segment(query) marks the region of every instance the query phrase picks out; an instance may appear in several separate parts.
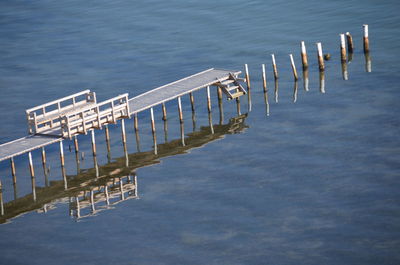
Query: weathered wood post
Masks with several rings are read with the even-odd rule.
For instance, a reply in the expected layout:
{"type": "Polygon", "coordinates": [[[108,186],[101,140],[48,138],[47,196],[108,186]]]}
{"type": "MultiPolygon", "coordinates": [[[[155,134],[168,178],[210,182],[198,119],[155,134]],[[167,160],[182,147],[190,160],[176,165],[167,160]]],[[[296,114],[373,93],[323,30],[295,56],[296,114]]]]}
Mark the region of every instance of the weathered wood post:
{"type": "Polygon", "coordinates": [[[251,93],[250,78],[249,73],[248,66],[249,65],[245,64],[245,75],[247,90],[248,94],[247,92],[248,100],[248,111],[250,112],[252,108],[251,93]]]}
{"type": "Polygon", "coordinates": [[[3,198],[2,183],[0,179],[0,215],[3,216],[4,214],[4,205],[3,198]]]}
{"type": "Polygon", "coordinates": [[[211,111],[211,105],[210,92],[210,88],[208,85],[206,89],[207,91],[207,107],[209,114],[211,111]]]}
{"type": "Polygon", "coordinates": [[[128,151],[127,150],[126,132],[125,129],[125,120],[123,119],[121,119],[121,137],[124,149],[124,152],[128,151]]]}
{"type": "Polygon", "coordinates": [[[219,124],[221,125],[223,124],[224,116],[223,107],[222,94],[222,90],[218,85],[217,88],[218,101],[219,115],[219,124]]]}
{"type": "Polygon", "coordinates": [[[354,51],[354,47],[352,35],[348,32],[346,32],[347,44],[347,49],[349,54],[353,53],[354,51]]]}
{"type": "Polygon", "coordinates": [[[33,163],[32,156],[31,152],[28,152],[29,166],[31,177],[31,182],[32,190],[33,200],[36,201],[36,196],[35,179],[35,175],[33,163]]]}
{"type": "Polygon", "coordinates": [[[94,158],[97,154],[95,137],[95,133],[94,130],[91,130],[91,136],[92,152],[94,158]]]}
{"type": "Polygon", "coordinates": [[[183,114],[182,110],[181,97],[178,97],[178,107],[179,117],[180,123],[183,123],[183,114]]]}
{"type": "Polygon", "coordinates": [[[193,92],[189,93],[189,94],[191,106],[191,109],[193,113],[195,110],[195,105],[193,92]]]}
{"type": "Polygon", "coordinates": [[[364,48],[364,53],[369,53],[370,49],[369,48],[369,38],[368,25],[366,24],[363,25],[364,33],[363,40],[364,46],[363,44],[364,48]]]}
{"type": "Polygon", "coordinates": [[[13,180],[13,184],[15,185],[17,181],[16,176],[16,169],[14,159],[15,158],[11,157],[10,160],[11,171],[13,180]]]}
{"type": "Polygon", "coordinates": [[[107,154],[108,163],[112,162],[111,161],[111,150],[110,139],[110,135],[108,125],[105,125],[105,138],[106,142],[107,154]]]}
{"type": "Polygon", "coordinates": [[[298,80],[298,76],[296,68],[294,61],[293,56],[294,55],[290,54],[289,55],[291,61],[291,65],[293,73],[294,79],[296,81],[298,80]]]}
{"type": "Polygon", "coordinates": [[[165,120],[163,122],[164,127],[163,125],[164,131],[164,143],[167,143],[168,141],[168,122],[169,121],[165,120]]]}
{"type": "Polygon", "coordinates": [[[264,101],[266,105],[266,113],[268,117],[269,115],[269,102],[268,95],[267,80],[266,73],[265,64],[262,64],[262,79],[263,87],[264,97],[264,101]]]}
{"type": "Polygon", "coordinates": [[[63,148],[63,143],[62,139],[59,143],[60,153],[60,157],[61,167],[63,168],[65,165],[64,151],[63,148]]]}
{"type": "Polygon", "coordinates": [[[214,131],[212,117],[212,112],[209,112],[208,115],[209,124],[210,128],[211,134],[214,134],[214,131]]]}
{"type": "Polygon", "coordinates": [[[153,108],[150,108],[151,120],[151,126],[153,138],[154,150],[154,154],[156,154],[157,156],[158,150],[157,152],[157,147],[156,130],[155,126],[154,115],[153,108]]]}
{"type": "Polygon", "coordinates": [[[322,45],[319,41],[317,44],[316,42],[317,47],[317,51],[319,67],[319,71],[322,72],[325,70],[323,54],[322,49],[322,45]]]}
{"type": "Polygon", "coordinates": [[[135,138],[136,142],[137,152],[140,152],[140,140],[138,124],[138,115],[136,112],[134,115],[134,122],[135,138]]]}
{"type": "Polygon", "coordinates": [[[347,59],[346,53],[346,49],[345,36],[344,34],[340,34],[340,45],[341,61],[342,63],[346,63],[347,59]]]}
{"type": "Polygon", "coordinates": [[[165,121],[167,120],[167,113],[165,103],[164,101],[162,104],[162,111],[163,115],[162,120],[165,121]]]}
{"type": "Polygon", "coordinates": [[[275,55],[273,54],[271,54],[272,60],[273,71],[274,75],[274,79],[277,80],[279,77],[278,73],[277,68],[275,57],[275,55]]]}
{"type": "Polygon", "coordinates": [[[78,139],[76,135],[74,138],[74,143],[75,155],[77,170],[77,174],[81,173],[80,172],[80,163],[79,152],[79,148],[78,139]]]}
{"type": "Polygon", "coordinates": [[[304,71],[308,69],[308,61],[306,49],[305,42],[303,41],[301,41],[301,54],[303,70],[304,71]]]}
{"type": "Polygon", "coordinates": [[[45,179],[45,186],[47,187],[49,185],[48,180],[48,175],[47,164],[47,160],[46,156],[45,147],[42,147],[41,153],[42,157],[42,163],[45,179]]]}

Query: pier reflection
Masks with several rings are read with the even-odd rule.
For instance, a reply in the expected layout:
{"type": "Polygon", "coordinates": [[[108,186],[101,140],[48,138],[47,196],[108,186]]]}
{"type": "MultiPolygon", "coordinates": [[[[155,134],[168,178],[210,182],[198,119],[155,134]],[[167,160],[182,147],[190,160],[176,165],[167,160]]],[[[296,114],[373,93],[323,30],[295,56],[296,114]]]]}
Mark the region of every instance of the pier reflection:
{"type": "Polygon", "coordinates": [[[56,204],[63,202],[68,202],[69,206],[69,215],[77,219],[94,215],[104,210],[110,209],[110,206],[126,200],[139,198],[138,187],[138,181],[136,173],[136,169],[146,166],[159,163],[161,158],[187,153],[192,149],[200,147],[208,143],[222,138],[228,134],[238,133],[249,127],[244,123],[248,114],[243,114],[229,120],[228,124],[217,125],[213,125],[211,120],[210,126],[203,126],[197,131],[190,133],[184,137],[184,146],[182,143],[182,137],[162,144],[157,145],[157,155],[153,150],[129,154],[125,152],[124,156],[117,158],[110,163],[103,165],[95,164],[95,167],[87,170],[80,170],[77,175],[63,175],[61,180],[55,181],[51,181],[45,187],[40,187],[35,184],[35,179],[32,177],[32,193],[26,195],[21,197],[16,197],[12,200],[8,202],[3,202],[2,193],[4,186],[0,189],[0,207],[2,210],[0,214],[0,224],[5,223],[12,219],[25,213],[34,211],[41,212],[46,212],[55,208],[56,204]]]}

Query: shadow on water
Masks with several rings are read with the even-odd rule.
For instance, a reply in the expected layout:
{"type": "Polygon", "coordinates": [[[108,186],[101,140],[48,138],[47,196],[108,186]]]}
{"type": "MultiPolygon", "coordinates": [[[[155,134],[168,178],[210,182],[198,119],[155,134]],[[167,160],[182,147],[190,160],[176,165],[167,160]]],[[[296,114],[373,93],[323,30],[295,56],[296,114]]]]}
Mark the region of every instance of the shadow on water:
{"type": "Polygon", "coordinates": [[[69,214],[77,219],[90,216],[102,210],[109,209],[110,206],[129,199],[138,198],[138,186],[137,177],[135,171],[139,168],[159,163],[161,158],[187,153],[189,150],[203,146],[213,141],[223,138],[225,135],[239,133],[249,127],[244,123],[248,114],[244,114],[230,119],[227,124],[213,125],[211,121],[209,126],[202,126],[199,131],[195,131],[188,134],[186,138],[181,138],[157,145],[157,155],[153,151],[139,152],[125,155],[108,164],[94,167],[77,175],[63,176],[63,180],[55,181],[51,181],[48,186],[42,187],[36,187],[32,193],[3,204],[2,202],[3,215],[0,218],[0,224],[8,222],[11,219],[21,215],[32,211],[45,212],[54,208],[57,203],[62,202],[69,202],[69,214]]]}

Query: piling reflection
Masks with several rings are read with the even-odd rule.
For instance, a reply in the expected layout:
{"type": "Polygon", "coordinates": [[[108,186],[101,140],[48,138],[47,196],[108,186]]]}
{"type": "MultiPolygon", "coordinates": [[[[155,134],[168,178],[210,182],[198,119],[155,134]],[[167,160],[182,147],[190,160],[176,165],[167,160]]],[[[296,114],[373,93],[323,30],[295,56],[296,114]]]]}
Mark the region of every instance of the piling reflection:
{"type": "Polygon", "coordinates": [[[305,91],[309,91],[309,74],[308,67],[307,69],[303,69],[303,86],[305,91]]]}
{"type": "Polygon", "coordinates": [[[341,64],[342,74],[343,80],[348,80],[348,67],[346,62],[342,62],[341,64]]]}
{"type": "Polygon", "coordinates": [[[278,103],[279,93],[279,86],[278,81],[276,78],[275,83],[274,90],[275,102],[278,103]]]}
{"type": "Polygon", "coordinates": [[[372,72],[372,64],[370,54],[371,53],[367,52],[365,54],[364,52],[365,58],[365,68],[366,72],[372,72]]]}
{"type": "Polygon", "coordinates": [[[320,71],[319,74],[319,85],[320,91],[321,93],[325,93],[325,73],[324,71],[320,71]]]}
{"type": "MultiPolygon", "coordinates": [[[[230,119],[228,124],[220,125],[205,126],[196,131],[188,134],[184,139],[185,145],[182,145],[182,139],[178,139],[162,144],[157,144],[158,154],[154,154],[153,150],[129,154],[126,152],[124,156],[117,158],[110,163],[100,166],[96,162],[97,167],[82,171],[75,175],[66,175],[65,180],[68,184],[66,190],[64,179],[56,181],[51,181],[47,187],[37,187],[35,181],[35,177],[31,177],[32,193],[31,193],[8,202],[3,202],[2,197],[0,201],[4,214],[0,216],[0,223],[4,223],[17,216],[31,211],[46,212],[54,208],[57,203],[65,201],[69,202],[69,215],[73,216],[78,219],[96,214],[101,211],[109,209],[110,205],[114,205],[122,201],[134,198],[138,198],[138,182],[136,174],[136,169],[146,166],[159,163],[161,158],[187,153],[190,149],[200,147],[208,143],[224,137],[227,134],[231,134],[238,133],[248,128],[245,124],[246,114],[230,119]]],[[[0,192],[4,191],[0,188],[0,192]]]]}
{"type": "Polygon", "coordinates": [[[297,102],[298,90],[298,81],[296,81],[294,82],[293,95],[293,103],[296,103],[297,102]]]}

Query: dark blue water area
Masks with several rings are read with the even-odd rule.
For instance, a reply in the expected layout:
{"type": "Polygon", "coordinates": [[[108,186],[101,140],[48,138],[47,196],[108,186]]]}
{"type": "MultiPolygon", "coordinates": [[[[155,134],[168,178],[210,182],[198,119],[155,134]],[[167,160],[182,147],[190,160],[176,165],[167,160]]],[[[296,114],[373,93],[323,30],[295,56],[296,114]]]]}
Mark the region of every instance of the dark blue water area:
{"type": "MultiPolygon", "coordinates": [[[[24,109],[89,88],[96,91],[99,101],[127,92],[133,96],[208,68],[242,69],[246,62],[250,68],[252,105],[250,113],[246,96],[241,99],[241,112],[249,114],[244,122],[247,127],[238,133],[224,132],[222,137],[177,155],[160,158],[158,163],[138,168],[136,172],[139,198],[124,201],[88,217],[79,219],[69,215],[69,197],[60,197],[51,203],[52,208],[45,213],[40,209],[26,211],[0,225],[0,264],[312,264],[400,264],[400,195],[399,86],[400,22],[398,1],[158,1],[4,1],[0,1],[0,144],[27,135],[24,109]],[[306,41],[310,67],[310,91],[304,91],[302,78],[298,82],[297,101],[293,103],[294,85],[288,53],[293,53],[301,77],[300,40],[306,41]],[[350,31],[356,45],[353,60],[348,64],[349,80],[342,79],[339,49],[339,34],[350,31]],[[325,93],[320,92],[315,42],[320,42],[333,59],[326,62],[325,93]],[[372,72],[367,73],[362,48],[363,24],[369,24],[372,72]],[[270,56],[274,52],[280,76],[278,102],[274,102],[274,86],[270,56]],[[261,80],[261,66],[264,62],[267,68],[269,112],[267,116],[261,80]]],[[[31,193],[27,154],[16,158],[19,198],[31,193]]],[[[197,122],[196,130],[209,129],[205,89],[195,93],[197,122]]],[[[153,147],[148,111],[139,114],[141,150],[150,152],[153,147]]],[[[176,101],[167,102],[168,116],[168,141],[180,139],[180,131],[176,101]]],[[[62,182],[57,144],[46,148],[50,170],[50,183],[62,182]]],[[[8,160],[0,163],[0,175],[5,203],[13,200],[13,186],[8,160]]],[[[119,124],[110,126],[112,161],[124,156],[119,124]]],[[[90,136],[79,136],[81,150],[87,156],[80,166],[86,170],[92,168],[90,136]]],[[[107,154],[103,131],[96,131],[99,165],[107,165],[107,154]]],[[[33,152],[37,188],[45,185],[39,150],[33,152]]],[[[65,141],[67,176],[76,174],[75,153],[68,151],[71,141],[65,141]]],[[[185,135],[193,131],[189,98],[183,98],[185,135]]],[[[126,121],[129,154],[137,151],[132,119],[126,121]]],[[[237,115],[235,101],[224,101],[224,124],[237,115]]],[[[155,109],[158,144],[164,143],[161,109],[159,105],[155,109]]],[[[217,129],[219,116],[216,92],[212,89],[213,123],[217,129]]]]}

